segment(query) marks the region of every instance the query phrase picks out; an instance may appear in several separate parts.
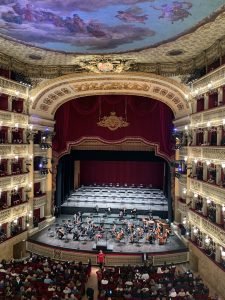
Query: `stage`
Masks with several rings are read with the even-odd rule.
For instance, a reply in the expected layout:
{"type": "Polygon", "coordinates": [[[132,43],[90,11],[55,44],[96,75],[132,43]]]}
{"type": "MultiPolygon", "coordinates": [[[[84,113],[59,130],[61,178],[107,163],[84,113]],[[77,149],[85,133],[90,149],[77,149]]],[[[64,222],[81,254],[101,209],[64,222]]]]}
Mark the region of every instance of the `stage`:
{"type": "MultiPolygon", "coordinates": [[[[115,257],[118,253],[121,261],[121,255],[130,256],[130,259],[135,256],[135,262],[138,257],[142,257],[144,254],[150,257],[158,257],[162,256],[165,261],[171,260],[175,263],[182,255],[181,262],[184,262],[188,260],[186,253],[187,253],[187,247],[173,231],[164,245],[159,245],[158,241],[152,244],[146,241],[144,237],[137,242],[133,243],[129,242],[128,237],[126,237],[120,241],[116,241],[111,235],[108,228],[107,221],[105,219],[105,233],[103,234],[103,238],[98,241],[94,239],[90,240],[85,237],[81,238],[78,242],[73,240],[73,234],[71,233],[62,239],[59,239],[56,234],[56,228],[66,220],[73,219],[73,215],[64,215],[54,221],[55,223],[30,237],[28,243],[34,253],[35,248],[41,249],[45,255],[50,256],[64,252],[66,253],[66,257],[75,255],[79,252],[78,259],[88,259],[86,258],[95,256],[99,249],[102,249],[106,254],[113,255],[113,263],[115,263],[115,257]]],[[[139,215],[134,222],[138,222],[143,216],[139,215]]],[[[100,214],[97,218],[101,218],[100,214]]],[[[84,219],[87,216],[83,216],[84,219]]],[[[41,254],[37,251],[35,252],[41,254]]]]}
{"type": "Polygon", "coordinates": [[[106,209],[110,207],[111,211],[115,213],[118,213],[120,209],[126,208],[126,210],[130,212],[132,209],[136,209],[138,212],[143,214],[149,211],[154,215],[158,216],[162,218],[167,219],[168,215],[168,201],[164,194],[162,190],[146,187],[141,186],[135,187],[115,186],[110,185],[106,186],[83,186],[77,189],[72,193],[61,206],[61,212],[64,214],[71,214],[80,211],[94,213],[96,205],[100,212],[105,212],[106,209]]]}

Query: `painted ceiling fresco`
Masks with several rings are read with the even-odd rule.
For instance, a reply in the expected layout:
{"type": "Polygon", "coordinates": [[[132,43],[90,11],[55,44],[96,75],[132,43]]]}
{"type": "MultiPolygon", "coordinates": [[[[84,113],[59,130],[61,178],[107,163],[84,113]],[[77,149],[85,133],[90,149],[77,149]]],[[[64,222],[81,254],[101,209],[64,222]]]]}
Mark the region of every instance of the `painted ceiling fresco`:
{"type": "Polygon", "coordinates": [[[213,18],[221,11],[225,8],[225,0],[189,0],[185,1],[163,0],[0,0],[0,34],[5,36],[30,45],[47,49],[59,51],[88,54],[95,53],[111,53],[126,52],[155,46],[161,43],[172,40],[184,34],[193,30],[213,18]]]}

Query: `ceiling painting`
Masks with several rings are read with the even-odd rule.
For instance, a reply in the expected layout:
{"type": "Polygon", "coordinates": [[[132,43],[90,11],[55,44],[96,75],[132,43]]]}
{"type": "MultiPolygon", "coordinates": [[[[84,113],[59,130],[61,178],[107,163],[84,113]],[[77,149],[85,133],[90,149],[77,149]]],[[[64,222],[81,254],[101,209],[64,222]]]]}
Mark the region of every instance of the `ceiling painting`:
{"type": "Polygon", "coordinates": [[[160,44],[174,39],[188,32],[209,21],[213,18],[224,8],[225,0],[189,0],[185,1],[163,0],[81,0],[0,0],[0,34],[5,37],[30,45],[50,50],[68,52],[66,53],[101,54],[127,52],[145,48],[153,47],[160,44]]]}

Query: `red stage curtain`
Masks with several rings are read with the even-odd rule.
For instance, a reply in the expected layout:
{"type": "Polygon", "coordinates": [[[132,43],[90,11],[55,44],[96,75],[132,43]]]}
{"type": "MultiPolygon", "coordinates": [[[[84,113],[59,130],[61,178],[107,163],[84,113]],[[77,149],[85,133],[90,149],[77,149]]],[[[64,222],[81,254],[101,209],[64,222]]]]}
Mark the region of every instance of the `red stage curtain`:
{"type": "Polygon", "coordinates": [[[171,142],[171,138],[173,114],[170,108],[161,102],[143,97],[135,96],[113,95],[109,95],[105,96],[98,96],[86,97],[70,101],[61,106],[57,111],[55,115],[56,121],[55,130],[56,128],[56,135],[53,142],[53,149],[60,154],[61,152],[65,151],[67,142],[74,142],[84,137],[97,137],[109,142],[121,140],[130,137],[136,137],[145,139],[148,143],[156,143],[160,145],[160,152],[167,156],[171,157],[173,153],[171,142]],[[105,116],[109,116],[111,112],[116,112],[117,116],[125,117],[125,108],[127,108],[127,121],[129,122],[129,126],[112,131],[106,128],[101,127],[97,125],[99,118],[99,113],[101,108],[101,117],[105,116]]]}
{"type": "Polygon", "coordinates": [[[151,162],[129,161],[81,161],[80,165],[81,185],[100,184],[115,184],[119,183],[121,185],[127,184],[127,185],[131,186],[132,184],[137,185],[143,184],[145,186],[149,186],[151,183],[153,187],[158,188],[163,188],[164,164],[163,162],[151,162]]]}

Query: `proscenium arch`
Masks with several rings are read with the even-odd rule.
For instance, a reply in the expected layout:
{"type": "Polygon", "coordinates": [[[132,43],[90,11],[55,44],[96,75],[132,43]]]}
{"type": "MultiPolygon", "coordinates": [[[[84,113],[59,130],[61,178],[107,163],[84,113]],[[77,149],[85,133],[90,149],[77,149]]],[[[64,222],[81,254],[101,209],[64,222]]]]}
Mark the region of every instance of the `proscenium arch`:
{"type": "Polygon", "coordinates": [[[30,109],[30,114],[42,117],[43,119],[53,120],[56,111],[60,106],[66,102],[77,98],[95,95],[107,95],[111,94],[120,95],[134,95],[141,96],[157,100],[162,102],[169,106],[173,112],[176,119],[186,116],[190,114],[190,109],[187,101],[184,96],[188,94],[188,88],[184,85],[172,79],[163,77],[155,74],[148,74],[144,73],[140,74],[134,73],[114,74],[116,73],[108,74],[104,73],[100,74],[85,74],[73,74],[59,77],[55,79],[48,80],[41,84],[36,88],[31,90],[31,94],[30,95],[34,100],[30,109]]]}

